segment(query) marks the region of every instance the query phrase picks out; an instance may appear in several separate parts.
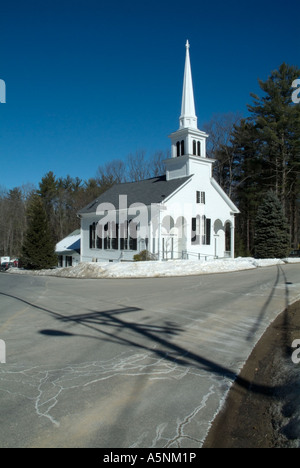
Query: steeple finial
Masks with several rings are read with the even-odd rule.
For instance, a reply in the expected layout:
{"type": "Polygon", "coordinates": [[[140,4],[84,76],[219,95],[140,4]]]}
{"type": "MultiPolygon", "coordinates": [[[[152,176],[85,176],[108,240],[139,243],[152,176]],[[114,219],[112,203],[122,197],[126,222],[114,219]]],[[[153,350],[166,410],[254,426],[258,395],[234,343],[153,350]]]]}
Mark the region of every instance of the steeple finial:
{"type": "Polygon", "coordinates": [[[193,89],[191,69],[190,60],[189,50],[190,46],[188,39],[186,45],[186,55],[184,75],[181,112],[180,121],[180,128],[197,128],[197,118],[195,112],[194,96],[193,89]]]}

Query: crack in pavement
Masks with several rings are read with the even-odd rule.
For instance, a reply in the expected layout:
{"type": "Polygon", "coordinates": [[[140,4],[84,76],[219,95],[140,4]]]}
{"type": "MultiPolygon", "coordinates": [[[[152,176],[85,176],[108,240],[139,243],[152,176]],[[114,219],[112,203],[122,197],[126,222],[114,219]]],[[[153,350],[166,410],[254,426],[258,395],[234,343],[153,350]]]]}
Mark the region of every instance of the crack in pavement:
{"type": "MultiPolygon", "coordinates": [[[[44,418],[58,429],[61,424],[60,418],[64,417],[57,407],[61,404],[66,406],[66,401],[74,396],[71,391],[81,392],[94,385],[100,385],[99,392],[104,389],[103,385],[105,381],[122,376],[135,378],[144,376],[148,381],[152,381],[160,385],[159,381],[172,380],[177,382],[187,379],[203,378],[205,371],[193,367],[183,368],[177,363],[175,358],[173,362],[168,359],[154,357],[149,353],[129,354],[124,352],[114,358],[104,361],[98,361],[72,365],[57,369],[49,369],[39,366],[25,368],[17,365],[11,365],[0,368],[0,393],[30,401],[35,414],[39,418],[44,418]]],[[[202,398],[200,403],[193,409],[193,405],[197,403],[197,399],[190,405],[188,414],[179,418],[174,422],[158,420],[156,425],[147,431],[147,434],[141,434],[130,446],[139,446],[148,434],[154,431],[154,438],[152,435],[152,446],[162,445],[166,447],[174,446],[180,447],[183,442],[188,440],[200,446],[201,442],[189,427],[194,419],[198,417],[200,413],[206,405],[208,399],[216,390],[216,381],[209,388],[207,393],[202,398]],[[165,434],[166,430],[173,432],[173,436],[165,434]]],[[[73,408],[68,408],[69,413],[74,416],[77,410],[73,408]]],[[[99,423],[101,420],[101,411],[99,411],[99,423]]],[[[213,378],[208,376],[208,380],[213,378]]]]}

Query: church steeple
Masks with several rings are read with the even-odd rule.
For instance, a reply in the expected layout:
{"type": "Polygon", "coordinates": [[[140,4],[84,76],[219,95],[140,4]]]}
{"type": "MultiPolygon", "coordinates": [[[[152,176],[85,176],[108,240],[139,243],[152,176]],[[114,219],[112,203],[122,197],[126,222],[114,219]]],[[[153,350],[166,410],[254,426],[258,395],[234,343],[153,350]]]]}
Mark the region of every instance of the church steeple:
{"type": "Polygon", "coordinates": [[[195,111],[195,107],[194,98],[192,78],[189,50],[190,47],[188,39],[186,45],[186,57],[185,62],[184,77],[182,97],[182,101],[180,121],[180,128],[192,128],[197,129],[197,119],[195,111]]]}
{"type": "Polygon", "coordinates": [[[168,136],[170,137],[172,146],[171,157],[165,161],[166,167],[166,178],[169,180],[183,177],[198,173],[200,169],[205,171],[207,169],[211,177],[213,160],[208,158],[206,154],[206,138],[209,136],[204,132],[198,129],[197,124],[197,117],[195,113],[195,107],[190,60],[189,49],[189,43],[187,40],[186,47],[186,56],[184,74],[181,114],[179,119],[180,123],[180,129],[168,136]]]}

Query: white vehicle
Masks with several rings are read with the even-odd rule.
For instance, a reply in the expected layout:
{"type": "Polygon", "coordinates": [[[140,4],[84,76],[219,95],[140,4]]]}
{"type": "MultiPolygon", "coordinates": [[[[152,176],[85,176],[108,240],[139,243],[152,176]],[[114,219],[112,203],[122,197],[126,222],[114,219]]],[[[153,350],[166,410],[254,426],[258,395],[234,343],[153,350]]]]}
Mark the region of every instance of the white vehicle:
{"type": "Polygon", "coordinates": [[[10,262],[10,257],[8,256],[4,256],[2,257],[1,258],[1,263],[0,261],[1,264],[6,262],[10,262]]]}

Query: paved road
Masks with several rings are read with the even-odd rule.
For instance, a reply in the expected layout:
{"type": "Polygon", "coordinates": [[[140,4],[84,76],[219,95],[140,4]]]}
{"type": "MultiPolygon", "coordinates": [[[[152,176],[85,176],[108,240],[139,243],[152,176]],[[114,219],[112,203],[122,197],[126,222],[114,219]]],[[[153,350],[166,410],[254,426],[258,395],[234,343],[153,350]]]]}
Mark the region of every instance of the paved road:
{"type": "Polygon", "coordinates": [[[0,338],[6,341],[8,363],[0,365],[0,447],[146,447],[194,448],[200,447],[215,416],[219,410],[232,383],[254,346],[271,321],[290,303],[300,298],[300,265],[287,265],[234,273],[175,278],[123,280],[84,280],[0,274],[0,338]]]}

